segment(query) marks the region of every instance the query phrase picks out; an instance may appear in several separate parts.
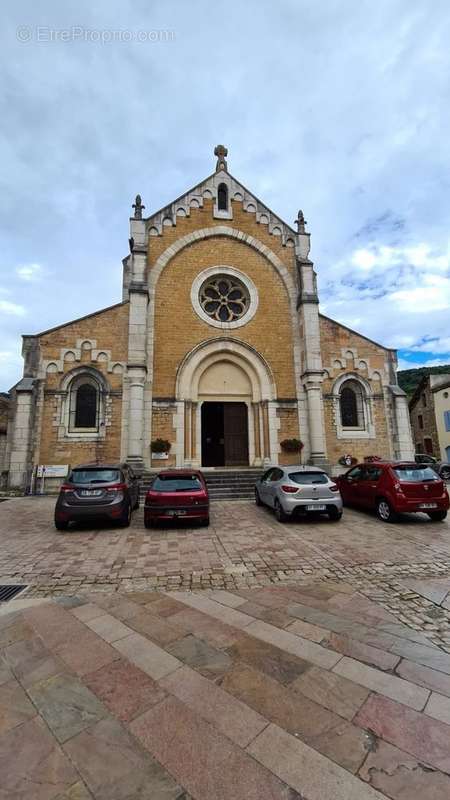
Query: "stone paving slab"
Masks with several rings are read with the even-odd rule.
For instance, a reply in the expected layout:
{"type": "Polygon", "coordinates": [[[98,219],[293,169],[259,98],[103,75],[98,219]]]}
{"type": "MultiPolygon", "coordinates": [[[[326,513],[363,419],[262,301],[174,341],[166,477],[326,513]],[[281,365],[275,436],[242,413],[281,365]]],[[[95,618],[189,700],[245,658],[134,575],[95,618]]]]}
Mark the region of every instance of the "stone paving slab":
{"type": "Polygon", "coordinates": [[[407,518],[402,525],[385,526],[367,515],[347,511],[340,525],[294,523],[281,527],[270,514],[249,504],[214,504],[211,529],[170,528],[148,533],[137,514],[130,529],[77,530],[61,536],[48,528],[51,508],[46,497],[40,507],[48,516],[47,522],[36,513],[40,500],[26,498],[17,502],[14,535],[4,533],[5,502],[0,519],[0,562],[6,578],[34,583],[30,593],[0,609],[0,798],[51,800],[195,800],[204,799],[363,800],[386,797],[396,800],[441,800],[450,796],[450,628],[445,589],[450,576],[449,522],[439,525],[407,518]]]}
{"type": "Polygon", "coordinates": [[[367,597],[358,609],[359,591],[347,583],[310,581],[302,587],[259,587],[251,600],[252,590],[187,593],[134,592],[128,595],[102,594],[98,606],[91,597],[59,599],[2,615],[2,631],[10,631],[0,652],[3,680],[0,686],[0,770],[6,753],[6,797],[25,798],[31,785],[40,800],[216,800],[278,799],[367,800],[389,796],[392,800],[442,800],[450,784],[450,698],[444,651],[436,647],[426,647],[436,660],[436,669],[421,665],[424,645],[406,638],[403,623],[390,623],[383,607],[367,597]],[[379,666],[369,666],[332,648],[330,640],[312,641],[304,634],[316,636],[316,629],[296,627],[299,595],[308,609],[332,616],[354,635],[365,635],[390,649],[379,648],[379,666]],[[408,644],[407,656],[387,670],[393,640],[408,644]],[[160,627],[154,621],[169,627],[179,637],[161,644],[160,627]],[[278,613],[278,626],[260,619],[261,608],[278,613]],[[73,661],[74,644],[88,645],[88,657],[73,661]],[[377,638],[384,624],[397,626],[385,639],[377,638]],[[217,626],[216,643],[204,638],[201,629],[210,637],[217,626]],[[135,633],[131,625],[136,618],[143,633],[135,633]],[[23,734],[24,750],[13,752],[23,734]],[[189,622],[198,633],[185,633],[189,622]],[[47,732],[39,743],[40,730],[47,732]]]}
{"type": "Polygon", "coordinates": [[[386,796],[363,784],[349,773],[277,726],[271,724],[248,748],[248,752],[252,754],[256,759],[309,800],[365,800],[379,800],[386,796]]]}
{"type": "MultiPolygon", "coordinates": [[[[54,497],[28,497],[0,504],[0,582],[22,582],[30,585],[27,598],[15,602],[28,604],[38,596],[95,594],[111,600],[110,591],[138,592],[150,589],[207,589],[218,599],[217,592],[222,592],[223,606],[279,627],[287,627],[288,619],[273,596],[261,602],[259,595],[247,597],[241,593],[268,585],[294,589],[292,601],[306,605],[304,590],[310,579],[326,581],[332,589],[315,608],[355,622],[352,605],[335,586],[343,582],[359,589],[358,606],[366,609],[365,624],[403,625],[450,653],[450,595],[444,593],[450,584],[450,519],[442,523],[433,523],[424,515],[404,515],[399,523],[387,526],[370,514],[347,509],[338,526],[325,520],[305,522],[296,521],[280,526],[269,511],[246,501],[212,503],[210,527],[206,529],[172,525],[149,531],[144,528],[142,509],[134,514],[131,528],[125,529],[103,525],[95,528],[79,527],[62,534],[55,531],[53,524],[54,497]],[[363,604],[377,599],[378,607],[372,619],[373,609],[363,604]],[[241,603],[239,597],[257,604],[258,608],[241,603]],[[230,589],[238,599],[229,600],[230,589]]],[[[115,617],[124,622],[130,614],[130,607],[117,605],[115,617]]]]}

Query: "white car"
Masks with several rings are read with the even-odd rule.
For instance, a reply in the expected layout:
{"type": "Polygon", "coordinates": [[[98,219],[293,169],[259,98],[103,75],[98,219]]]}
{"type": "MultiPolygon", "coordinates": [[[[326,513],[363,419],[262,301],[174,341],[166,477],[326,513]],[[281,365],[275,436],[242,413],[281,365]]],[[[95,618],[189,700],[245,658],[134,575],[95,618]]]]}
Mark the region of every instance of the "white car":
{"type": "Polygon", "coordinates": [[[314,466],[300,465],[283,467],[279,466],[270,467],[255,484],[255,501],[257,505],[265,505],[274,509],[276,518],[280,522],[285,522],[290,518],[315,513],[327,514],[330,520],[337,521],[342,517],[343,503],[338,487],[323,470],[314,466]]]}

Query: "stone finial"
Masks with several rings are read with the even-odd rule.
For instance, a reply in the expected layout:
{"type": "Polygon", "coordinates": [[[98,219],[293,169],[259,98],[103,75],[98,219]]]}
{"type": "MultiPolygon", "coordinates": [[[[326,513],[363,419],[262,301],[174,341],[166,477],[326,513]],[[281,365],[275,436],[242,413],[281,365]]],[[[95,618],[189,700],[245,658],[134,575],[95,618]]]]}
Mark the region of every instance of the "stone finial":
{"type": "Polygon", "coordinates": [[[299,210],[298,213],[297,220],[296,218],[295,223],[297,226],[297,232],[300,233],[305,233],[305,226],[308,222],[306,221],[302,210],[299,210]]]}
{"type": "Polygon", "coordinates": [[[134,210],[134,218],[137,219],[142,219],[142,212],[145,208],[145,204],[144,206],[142,203],[141,195],[137,194],[135,199],[135,203],[131,206],[134,210]]]}
{"type": "Polygon", "coordinates": [[[221,145],[217,145],[214,150],[214,155],[217,156],[216,171],[227,171],[227,164],[226,157],[228,154],[228,150],[225,146],[221,145]]]}

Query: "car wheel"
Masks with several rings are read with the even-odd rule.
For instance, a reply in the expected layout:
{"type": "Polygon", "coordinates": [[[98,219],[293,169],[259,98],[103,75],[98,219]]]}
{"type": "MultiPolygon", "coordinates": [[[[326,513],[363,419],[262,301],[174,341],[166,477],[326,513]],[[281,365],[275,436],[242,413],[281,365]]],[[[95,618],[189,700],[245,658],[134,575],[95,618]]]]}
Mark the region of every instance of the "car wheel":
{"type": "Polygon", "coordinates": [[[55,528],[59,531],[65,531],[69,528],[69,523],[66,521],[59,521],[55,519],[54,524],[55,524],[55,528]]]}
{"type": "Polygon", "coordinates": [[[287,516],[282,507],[278,499],[276,499],[275,502],[274,506],[275,516],[278,522],[282,523],[286,522],[288,517],[287,516]]]}
{"type": "Polygon", "coordinates": [[[376,511],[379,518],[384,522],[393,522],[396,520],[397,516],[388,501],[384,498],[380,498],[377,502],[376,507],[376,511]]]}
{"type": "Polygon", "coordinates": [[[144,518],[144,525],[146,529],[150,529],[154,527],[154,522],[151,518],[145,517],[144,518]]]}
{"type": "Polygon", "coordinates": [[[126,506],[120,519],[120,526],[123,527],[127,527],[130,525],[132,512],[131,508],[131,504],[128,502],[126,506]]]}
{"type": "Polygon", "coordinates": [[[338,521],[341,519],[342,515],[343,512],[338,509],[334,507],[335,508],[331,508],[328,512],[328,514],[330,521],[338,521]]]}
{"type": "Polygon", "coordinates": [[[256,506],[262,506],[263,504],[258,491],[255,487],[254,493],[255,495],[255,502],[256,506]]]}
{"type": "Polygon", "coordinates": [[[446,519],[447,515],[447,511],[445,510],[439,510],[437,511],[427,512],[430,519],[435,522],[440,522],[446,519]]]}
{"type": "Polygon", "coordinates": [[[450,480],[450,467],[443,467],[441,471],[441,475],[442,479],[447,481],[450,480]]]}

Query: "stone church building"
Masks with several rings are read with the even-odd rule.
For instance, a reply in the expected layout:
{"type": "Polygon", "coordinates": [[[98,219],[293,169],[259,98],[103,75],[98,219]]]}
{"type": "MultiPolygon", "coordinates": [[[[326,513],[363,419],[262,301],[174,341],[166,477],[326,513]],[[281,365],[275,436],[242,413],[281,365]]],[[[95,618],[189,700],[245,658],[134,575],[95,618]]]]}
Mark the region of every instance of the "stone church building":
{"type": "Polygon", "coordinates": [[[130,252],[123,261],[123,296],[118,304],[43,332],[23,337],[24,377],[12,390],[6,454],[10,486],[24,485],[34,465],[78,464],[83,462],[128,460],[144,470],[164,466],[238,467],[298,463],[300,456],[288,450],[289,440],[302,440],[302,463],[323,464],[336,473],[341,456],[407,458],[413,455],[407,400],[396,379],[396,353],[321,314],[305,218],[300,211],[293,229],[228,172],[226,147],[217,146],[215,172],[173,202],[146,217],[140,195],[136,199],[130,225],[130,252]],[[152,456],[151,442],[159,438],[171,443],[166,460],[152,456]]]}

